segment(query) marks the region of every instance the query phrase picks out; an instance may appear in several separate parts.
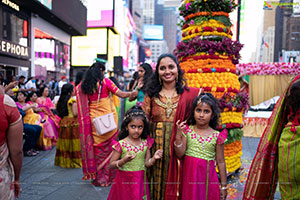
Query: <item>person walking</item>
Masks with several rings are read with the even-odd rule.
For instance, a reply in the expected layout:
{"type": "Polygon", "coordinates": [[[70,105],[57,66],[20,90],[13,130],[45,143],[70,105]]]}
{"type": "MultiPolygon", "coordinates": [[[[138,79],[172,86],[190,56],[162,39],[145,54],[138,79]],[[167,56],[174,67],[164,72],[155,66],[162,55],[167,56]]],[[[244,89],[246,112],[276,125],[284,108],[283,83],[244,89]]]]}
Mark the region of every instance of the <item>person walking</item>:
{"type": "Polygon", "coordinates": [[[113,140],[116,140],[118,133],[118,120],[116,110],[109,97],[109,93],[112,93],[122,98],[126,98],[132,95],[137,95],[133,92],[124,92],[118,89],[116,85],[111,80],[104,77],[101,69],[105,68],[101,62],[95,62],[86,73],[85,77],[81,83],[76,88],[76,93],[78,113],[80,135],[82,166],[84,176],[83,180],[92,180],[92,184],[96,186],[104,186],[106,187],[110,185],[115,176],[116,171],[109,168],[109,160],[112,154],[112,144],[113,140]],[[113,113],[114,118],[117,128],[111,131],[101,135],[96,132],[96,129],[92,122],[95,118],[109,113],[113,113]]]}

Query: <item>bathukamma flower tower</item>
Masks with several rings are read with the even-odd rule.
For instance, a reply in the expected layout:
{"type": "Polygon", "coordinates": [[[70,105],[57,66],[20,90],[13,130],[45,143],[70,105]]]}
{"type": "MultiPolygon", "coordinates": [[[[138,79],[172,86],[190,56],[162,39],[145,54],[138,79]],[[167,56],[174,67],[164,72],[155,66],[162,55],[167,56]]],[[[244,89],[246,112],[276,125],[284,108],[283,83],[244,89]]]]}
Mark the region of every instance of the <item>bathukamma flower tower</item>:
{"type": "Polygon", "coordinates": [[[203,88],[205,92],[211,92],[219,101],[219,105],[221,112],[219,130],[226,128],[228,131],[228,138],[225,144],[224,152],[227,170],[228,175],[241,167],[242,146],[241,139],[243,133],[241,129],[243,121],[242,119],[245,108],[248,104],[248,96],[240,92],[240,86],[235,65],[237,64],[240,57],[239,52],[243,46],[237,41],[232,41],[232,33],[231,29],[232,25],[229,18],[229,14],[238,6],[230,0],[184,0],[179,8],[180,14],[184,19],[180,23],[182,30],[182,41],[178,43],[177,48],[173,51],[180,63],[181,68],[184,70],[188,85],[192,87],[203,88]]]}

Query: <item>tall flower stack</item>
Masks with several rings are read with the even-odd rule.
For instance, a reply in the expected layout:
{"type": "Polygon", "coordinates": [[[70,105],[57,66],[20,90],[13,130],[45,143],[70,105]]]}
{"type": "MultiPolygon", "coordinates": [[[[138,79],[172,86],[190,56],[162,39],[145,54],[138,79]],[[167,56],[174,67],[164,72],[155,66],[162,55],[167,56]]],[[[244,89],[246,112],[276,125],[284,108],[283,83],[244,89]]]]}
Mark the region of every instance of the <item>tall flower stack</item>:
{"type": "Polygon", "coordinates": [[[205,92],[211,92],[219,101],[219,106],[222,112],[220,118],[221,120],[219,128],[221,130],[225,128],[228,130],[228,137],[224,151],[226,164],[228,173],[232,173],[241,167],[242,146],[241,142],[242,132],[242,119],[243,113],[248,105],[248,96],[240,92],[240,85],[236,71],[236,65],[240,57],[239,52],[243,46],[237,41],[232,41],[231,23],[229,17],[229,13],[238,6],[230,0],[185,0],[179,8],[180,14],[184,19],[180,24],[182,28],[182,41],[178,43],[177,47],[174,52],[180,62],[180,66],[184,71],[189,86],[194,87],[203,88],[205,92]]]}

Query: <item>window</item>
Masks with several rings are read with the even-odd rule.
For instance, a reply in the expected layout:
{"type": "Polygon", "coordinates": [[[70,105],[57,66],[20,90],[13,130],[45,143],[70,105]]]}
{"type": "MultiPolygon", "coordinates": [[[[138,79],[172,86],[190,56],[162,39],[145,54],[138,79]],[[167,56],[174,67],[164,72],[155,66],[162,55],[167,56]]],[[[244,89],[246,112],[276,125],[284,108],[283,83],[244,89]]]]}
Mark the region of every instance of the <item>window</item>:
{"type": "Polygon", "coordinates": [[[5,9],[3,9],[2,17],[0,19],[2,18],[3,28],[3,38],[14,43],[22,45],[27,47],[28,45],[28,22],[26,19],[19,16],[5,9]]]}

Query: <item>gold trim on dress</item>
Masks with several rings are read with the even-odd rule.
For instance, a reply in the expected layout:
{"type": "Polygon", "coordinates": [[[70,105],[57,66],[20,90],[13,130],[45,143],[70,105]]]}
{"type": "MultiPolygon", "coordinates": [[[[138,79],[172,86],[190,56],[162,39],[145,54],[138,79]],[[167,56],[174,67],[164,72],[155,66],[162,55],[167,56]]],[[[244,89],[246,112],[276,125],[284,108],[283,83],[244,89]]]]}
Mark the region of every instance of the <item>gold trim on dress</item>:
{"type": "Polygon", "coordinates": [[[173,109],[177,107],[178,103],[179,102],[177,102],[173,104],[172,102],[172,98],[167,98],[167,99],[166,103],[163,103],[163,102],[158,99],[160,98],[154,98],[154,101],[160,106],[166,109],[166,117],[169,118],[171,116],[173,109]]]}

